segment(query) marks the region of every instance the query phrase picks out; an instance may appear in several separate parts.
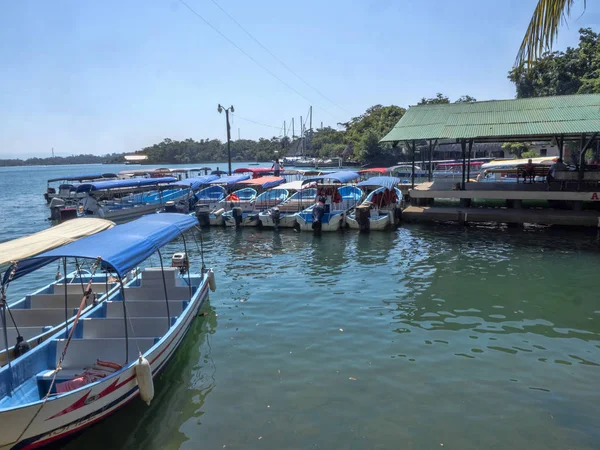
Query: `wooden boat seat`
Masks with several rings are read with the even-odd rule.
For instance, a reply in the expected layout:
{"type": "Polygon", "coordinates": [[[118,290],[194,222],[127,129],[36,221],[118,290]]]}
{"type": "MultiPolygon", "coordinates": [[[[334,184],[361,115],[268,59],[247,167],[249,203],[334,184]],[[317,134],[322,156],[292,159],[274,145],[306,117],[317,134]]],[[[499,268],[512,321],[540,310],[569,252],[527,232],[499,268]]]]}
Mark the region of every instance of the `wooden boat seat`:
{"type": "MultiPolygon", "coordinates": [[[[82,335],[84,339],[97,338],[125,338],[125,322],[123,318],[102,318],[98,319],[90,318],[86,318],[81,321],[82,335]]],[[[141,337],[152,337],[164,335],[168,329],[168,319],[166,317],[136,317],[128,318],[127,322],[128,328],[128,335],[130,339],[134,336],[141,337]]]]}
{"type": "MultiPolygon", "coordinates": [[[[30,309],[36,309],[43,308],[52,309],[58,308],[64,310],[65,304],[65,298],[64,294],[38,294],[30,296],[30,309]]],[[[79,307],[84,296],[80,293],[71,294],[67,294],[67,308],[71,309],[79,307]]],[[[87,303],[88,305],[92,305],[92,299],[90,298],[87,303]]],[[[103,294],[96,293],[97,299],[103,294]]],[[[18,321],[16,325],[19,325],[18,321]]]]}
{"type": "MultiPolygon", "coordinates": [[[[128,317],[154,317],[163,318],[167,317],[167,309],[165,300],[150,300],[134,301],[127,299],[125,303],[128,317]]],[[[123,318],[123,303],[120,301],[106,301],[107,313],[106,318],[123,318]]],[[[188,300],[169,300],[169,312],[172,317],[180,314],[187,305],[188,300]]]]}
{"type": "MultiPolygon", "coordinates": [[[[95,338],[91,339],[72,339],[62,365],[63,369],[80,371],[85,368],[93,366],[97,359],[113,362],[123,365],[127,364],[125,347],[126,343],[125,338],[95,338]]],[[[130,336],[128,344],[129,354],[129,361],[133,361],[138,356],[138,348],[143,353],[152,347],[159,339],[159,337],[138,337],[137,339],[130,336]]],[[[57,340],[56,357],[56,361],[58,361],[66,343],[66,339],[57,340]]]]}
{"type": "MultiPolygon", "coordinates": [[[[78,294],[82,295],[82,288],[80,282],[73,283],[67,284],[67,294],[78,294]]],[[[91,287],[94,292],[99,293],[104,293],[106,290],[106,283],[92,283],[91,287]]],[[[53,294],[60,294],[64,296],[65,289],[65,285],[62,283],[53,285],[53,294]]],[[[116,285],[113,283],[109,283],[108,286],[109,290],[113,288],[116,285]]],[[[87,281],[84,281],[84,288],[87,287],[87,281]]],[[[83,274],[84,278],[85,280],[85,274],[83,274]]]]}
{"type": "MultiPolygon", "coordinates": [[[[64,308],[40,308],[38,309],[11,309],[11,312],[18,327],[21,328],[36,326],[54,326],[65,321],[65,315],[64,308]]],[[[73,314],[73,310],[69,309],[67,312],[69,319],[73,314]]]]}

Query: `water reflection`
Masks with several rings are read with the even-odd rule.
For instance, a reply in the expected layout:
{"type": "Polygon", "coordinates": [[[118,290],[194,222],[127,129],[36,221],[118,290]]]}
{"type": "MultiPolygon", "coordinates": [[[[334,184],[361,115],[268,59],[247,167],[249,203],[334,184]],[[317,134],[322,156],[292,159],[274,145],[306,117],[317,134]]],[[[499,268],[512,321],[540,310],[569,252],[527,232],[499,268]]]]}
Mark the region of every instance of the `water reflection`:
{"type": "Polygon", "coordinates": [[[155,396],[150,407],[146,406],[141,400],[136,399],[68,443],[64,448],[68,449],[133,448],[155,449],[178,448],[190,438],[184,433],[185,423],[192,419],[198,424],[203,413],[202,408],[208,396],[215,386],[214,376],[216,368],[211,356],[210,337],[217,330],[217,315],[208,301],[201,307],[200,316],[196,318],[184,340],[162,373],[154,380],[155,388],[155,396]]]}

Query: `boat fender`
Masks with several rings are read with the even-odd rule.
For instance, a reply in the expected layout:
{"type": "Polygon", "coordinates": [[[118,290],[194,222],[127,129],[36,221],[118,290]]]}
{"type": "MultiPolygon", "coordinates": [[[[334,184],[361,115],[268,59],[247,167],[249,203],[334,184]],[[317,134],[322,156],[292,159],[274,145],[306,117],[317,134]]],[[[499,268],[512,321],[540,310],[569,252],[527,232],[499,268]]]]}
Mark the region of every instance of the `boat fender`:
{"type": "Polygon", "coordinates": [[[14,348],[14,353],[15,357],[18,357],[26,353],[30,350],[30,346],[26,341],[25,342],[23,337],[19,335],[16,339],[16,344],[14,348]]]}
{"type": "Polygon", "coordinates": [[[154,390],[151,367],[147,359],[143,357],[141,352],[138,357],[138,361],[135,367],[135,372],[140,394],[140,398],[149,406],[154,396],[154,390]]]}
{"type": "Polygon", "coordinates": [[[224,210],[224,208],[222,208],[214,212],[214,214],[217,218],[218,217],[223,214],[224,210]]]}
{"type": "Polygon", "coordinates": [[[215,275],[212,269],[208,269],[208,282],[210,290],[214,292],[216,291],[216,282],[215,275]]]}

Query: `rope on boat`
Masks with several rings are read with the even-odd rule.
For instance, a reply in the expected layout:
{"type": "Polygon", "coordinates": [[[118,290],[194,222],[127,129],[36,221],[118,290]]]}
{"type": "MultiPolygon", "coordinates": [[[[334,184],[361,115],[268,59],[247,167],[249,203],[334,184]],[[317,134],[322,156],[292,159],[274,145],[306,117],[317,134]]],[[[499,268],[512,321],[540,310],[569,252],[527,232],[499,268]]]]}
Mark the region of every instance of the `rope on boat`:
{"type": "MultiPolygon", "coordinates": [[[[57,375],[62,368],[61,366],[63,362],[73,335],[82,312],[86,304],[88,297],[93,293],[92,289],[93,277],[95,274],[96,270],[100,265],[102,258],[98,257],[92,266],[91,276],[86,288],[84,294],[67,339],[67,341],[63,350],[60,358],[55,369],[48,391],[44,397],[42,403],[39,408],[33,416],[15,442],[19,442],[44,407],[50,395],[55,383],[57,375]]],[[[66,323],[65,325],[68,330],[68,327],[66,323]]]]}

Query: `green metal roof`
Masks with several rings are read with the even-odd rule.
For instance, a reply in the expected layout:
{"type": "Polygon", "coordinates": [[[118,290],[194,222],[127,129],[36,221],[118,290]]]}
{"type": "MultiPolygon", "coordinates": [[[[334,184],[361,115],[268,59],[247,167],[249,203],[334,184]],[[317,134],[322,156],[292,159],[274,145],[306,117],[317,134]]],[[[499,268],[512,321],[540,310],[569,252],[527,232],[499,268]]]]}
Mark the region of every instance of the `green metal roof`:
{"type": "Polygon", "coordinates": [[[584,133],[600,132],[600,94],[586,94],[522,99],[412,106],[389,133],[380,141],[391,142],[431,139],[473,139],[477,141],[532,140],[550,139],[558,135],[580,135],[584,133]]]}

